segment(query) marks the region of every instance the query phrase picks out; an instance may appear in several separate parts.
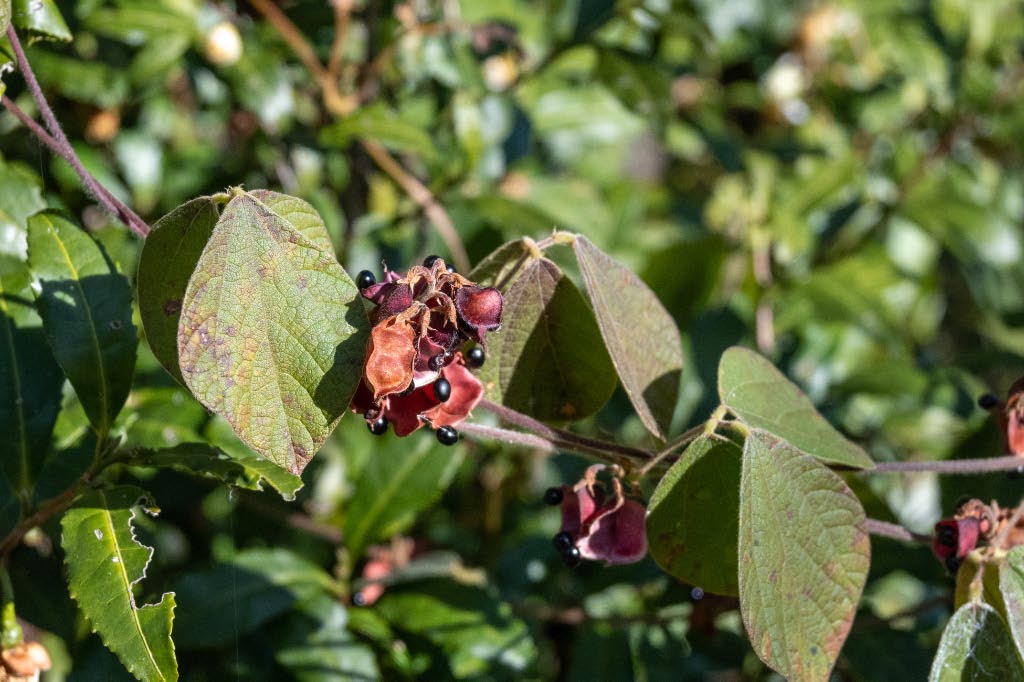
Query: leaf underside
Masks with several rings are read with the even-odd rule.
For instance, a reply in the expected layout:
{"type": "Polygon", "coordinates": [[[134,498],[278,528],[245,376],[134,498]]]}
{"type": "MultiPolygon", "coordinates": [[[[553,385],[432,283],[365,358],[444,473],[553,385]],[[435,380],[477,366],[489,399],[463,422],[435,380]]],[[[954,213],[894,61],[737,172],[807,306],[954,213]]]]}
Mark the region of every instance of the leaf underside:
{"type": "Polygon", "coordinates": [[[959,682],[963,680],[999,682],[1024,679],[1024,666],[1005,622],[995,609],[983,602],[967,603],[959,608],[950,619],[942,635],[929,677],[930,682],[959,682]]]}

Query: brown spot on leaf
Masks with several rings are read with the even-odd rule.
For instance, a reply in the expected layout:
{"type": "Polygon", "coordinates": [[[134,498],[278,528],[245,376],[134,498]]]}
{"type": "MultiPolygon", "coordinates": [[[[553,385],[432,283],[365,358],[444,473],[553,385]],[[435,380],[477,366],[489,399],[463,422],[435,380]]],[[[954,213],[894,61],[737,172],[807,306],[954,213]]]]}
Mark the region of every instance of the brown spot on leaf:
{"type": "Polygon", "coordinates": [[[180,314],[182,307],[182,303],[181,299],[169,299],[164,302],[162,309],[165,315],[169,317],[180,314]]]}

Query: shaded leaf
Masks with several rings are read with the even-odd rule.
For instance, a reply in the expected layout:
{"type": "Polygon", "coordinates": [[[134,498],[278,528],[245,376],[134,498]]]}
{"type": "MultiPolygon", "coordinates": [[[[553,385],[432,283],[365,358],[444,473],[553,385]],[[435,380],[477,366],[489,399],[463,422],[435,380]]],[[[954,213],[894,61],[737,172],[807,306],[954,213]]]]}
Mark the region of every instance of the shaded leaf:
{"type": "Polygon", "coordinates": [[[965,604],[957,610],[946,625],[929,676],[930,682],[959,682],[963,680],[999,682],[1024,679],[1024,667],[1007,626],[996,610],[987,604],[979,602],[965,604]]]}
{"type": "Polygon", "coordinates": [[[1022,660],[1024,660],[1024,546],[1016,546],[1008,552],[1005,563],[1001,564],[999,568],[999,584],[1007,620],[1011,634],[1022,660]]]}
{"type": "Polygon", "coordinates": [[[154,355],[171,375],[184,385],[178,360],[177,337],[182,304],[190,278],[219,217],[217,206],[211,197],[201,197],[181,205],[157,221],[144,242],[139,261],[137,284],[140,314],[147,341],[154,355]]]}
{"type": "Polygon", "coordinates": [[[481,286],[496,286],[504,281],[503,292],[507,291],[510,281],[504,282],[519,262],[529,254],[529,246],[527,240],[520,239],[504,243],[489,254],[473,268],[468,278],[481,286]]]}
{"type": "Polygon", "coordinates": [[[209,422],[203,434],[210,444],[220,449],[249,469],[260,474],[265,481],[281,494],[282,498],[289,501],[294,500],[296,494],[304,485],[300,477],[283,469],[271,461],[255,453],[238,438],[227,421],[222,418],[216,417],[209,422]]]}
{"type": "Polygon", "coordinates": [[[861,528],[866,515],[845,481],[813,457],[761,430],[751,430],[744,447],[740,499],[739,536],[739,593],[742,618],[754,650],[765,663],[791,680],[826,680],[849,631],[866,579],[870,561],[869,537],[861,528]]]}
{"type": "Polygon", "coordinates": [[[719,397],[725,405],[750,426],[766,430],[823,461],[860,468],[873,468],[873,462],[864,450],[846,439],[819,414],[805,394],[767,360],[753,351],[739,347],[731,347],[721,356],[718,374],[719,397]]]}
{"type": "Polygon", "coordinates": [[[345,543],[352,556],[359,557],[370,543],[401,531],[413,522],[417,514],[434,503],[448,486],[462,460],[462,450],[439,449],[432,439],[422,438],[413,445],[376,452],[366,463],[354,485],[355,493],[348,504],[344,533],[345,543]]]}
{"type": "Polygon", "coordinates": [[[61,393],[64,377],[47,343],[42,328],[17,324],[15,317],[19,315],[12,307],[29,307],[26,298],[20,305],[15,301],[28,294],[25,290],[7,291],[11,278],[0,277],[0,430],[4,435],[0,442],[0,470],[6,490],[0,505],[0,520],[7,520],[11,514],[17,515],[19,499],[26,502],[31,498],[32,488],[49,448],[50,439],[61,404],[61,393]]]}
{"type": "Polygon", "coordinates": [[[100,246],[87,234],[65,218],[55,212],[43,211],[28,220],[29,264],[41,288],[37,302],[47,338],[56,358],[72,385],[97,433],[105,435],[124,404],[130,390],[135,366],[137,338],[132,320],[131,291],[127,279],[115,271],[100,246]]]}
{"type": "Polygon", "coordinates": [[[508,406],[541,419],[554,421],[580,418],[594,413],[604,405],[615,388],[616,378],[612,363],[599,340],[601,332],[587,303],[575,285],[549,260],[541,258],[528,262],[506,292],[503,315],[504,322],[501,332],[487,336],[489,359],[479,374],[490,396],[508,406]]]}
{"type": "Polygon", "coordinates": [[[294,491],[301,487],[301,479],[277,467],[267,466],[267,461],[253,455],[247,459],[235,458],[220,450],[204,443],[193,443],[189,442],[162,449],[141,449],[134,452],[129,464],[164,468],[168,468],[191,475],[214,479],[230,486],[250,490],[258,491],[263,490],[264,472],[275,476],[274,482],[280,484],[294,496],[294,491]],[[282,476],[293,479],[290,486],[282,481],[282,476]]]}
{"type": "Polygon", "coordinates": [[[153,550],[136,541],[132,524],[136,512],[134,507],[144,502],[145,494],[138,488],[126,486],[105,490],[95,490],[84,497],[62,517],[62,542],[71,594],[107,647],[116,654],[124,666],[141,680],[177,680],[178,674],[171,633],[175,602],[173,593],[165,593],[159,603],[137,606],[133,588],[145,575],[153,550]]]}
{"type": "Polygon", "coordinates": [[[323,224],[313,210],[295,211],[293,202],[269,192],[258,193],[235,190],[200,258],[185,294],[178,337],[179,362],[183,376],[192,393],[208,408],[226,418],[240,438],[253,450],[293,473],[299,474],[343,415],[361,377],[368,323],[355,285],[335,259],[323,224]],[[276,213],[274,206],[285,206],[284,214],[276,213]]]}
{"type": "Polygon", "coordinates": [[[675,323],[656,296],[637,275],[601,251],[582,235],[577,235],[573,245],[583,278],[606,346],[625,390],[645,427],[658,438],[666,439],[679,393],[679,385],[683,364],[681,337],[675,323]]]}
{"type": "Polygon", "coordinates": [[[368,138],[376,141],[391,149],[416,153],[427,159],[433,158],[436,154],[434,142],[426,131],[414,123],[404,120],[383,106],[360,107],[349,116],[340,119],[322,129],[319,136],[319,143],[325,146],[347,147],[352,142],[360,138],[368,138]]]}
{"type": "Polygon", "coordinates": [[[24,31],[33,39],[44,39],[64,41],[70,41],[72,36],[54,0],[11,0],[12,15],[10,20],[19,31],[24,31]]]}
{"type": "Polygon", "coordinates": [[[659,483],[648,504],[647,533],[651,553],[655,560],[667,573],[686,583],[701,587],[704,591],[731,596],[738,596],[737,549],[740,481],[742,457],[740,447],[731,441],[702,436],[689,445],[659,483]]]}
{"type": "MultiPolygon", "coordinates": [[[[46,208],[38,178],[17,165],[0,161],[0,253],[14,256],[23,261],[27,254],[26,230],[28,217],[46,208]]],[[[0,49],[0,79],[4,78],[3,67],[5,59],[0,49]]]]}
{"type": "Polygon", "coordinates": [[[507,677],[514,672],[523,672],[536,656],[535,645],[524,623],[513,617],[508,604],[501,602],[488,589],[444,580],[431,580],[417,584],[417,592],[387,591],[377,606],[378,610],[395,628],[423,636],[442,648],[447,655],[452,675],[457,678],[480,676],[490,679],[507,677]]]}
{"type": "Polygon", "coordinates": [[[175,635],[176,644],[184,648],[210,648],[232,642],[292,607],[297,602],[311,599],[331,588],[331,578],[318,566],[285,549],[252,549],[238,553],[230,563],[221,564],[209,570],[187,574],[176,585],[176,592],[181,596],[175,635]]]}
{"type": "Polygon", "coordinates": [[[348,629],[348,613],[336,598],[321,594],[297,606],[294,613],[282,627],[283,636],[275,641],[275,660],[289,670],[299,682],[324,682],[356,680],[366,681],[379,679],[380,675],[373,650],[365,644],[358,641],[348,629]]]}

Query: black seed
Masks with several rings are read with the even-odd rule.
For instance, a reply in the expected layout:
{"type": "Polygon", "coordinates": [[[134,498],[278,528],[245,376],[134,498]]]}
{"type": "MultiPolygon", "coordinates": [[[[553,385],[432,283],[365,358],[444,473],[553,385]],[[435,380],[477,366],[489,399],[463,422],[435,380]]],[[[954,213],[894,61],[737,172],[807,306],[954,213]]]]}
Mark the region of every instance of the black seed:
{"type": "Polygon", "coordinates": [[[449,264],[445,267],[449,273],[453,273],[453,274],[457,272],[456,267],[453,265],[449,264]]]}
{"type": "Polygon", "coordinates": [[[573,546],[562,553],[562,559],[565,565],[571,568],[578,566],[581,562],[581,557],[580,550],[575,546],[573,546]]]}
{"type": "Polygon", "coordinates": [[[356,283],[360,290],[367,288],[375,284],[376,280],[374,274],[368,270],[362,270],[357,274],[356,283]]]}
{"type": "Polygon", "coordinates": [[[352,600],[353,604],[357,606],[365,606],[365,597],[361,591],[354,593],[352,600]]]}
{"type": "Polygon", "coordinates": [[[993,409],[995,407],[999,404],[999,400],[993,393],[986,393],[979,397],[977,402],[980,408],[987,410],[993,409]]]}
{"type": "Polygon", "coordinates": [[[555,506],[560,505],[563,499],[563,492],[561,488],[551,487],[546,490],[543,497],[544,503],[551,506],[555,506]]]}
{"type": "Polygon", "coordinates": [[[563,531],[555,535],[552,539],[552,544],[557,551],[563,553],[571,548],[574,548],[575,546],[572,536],[568,533],[563,531]]]}
{"type": "Polygon", "coordinates": [[[450,382],[443,378],[438,378],[433,385],[433,391],[435,399],[442,403],[447,401],[451,395],[451,386],[450,382]]]}
{"type": "Polygon", "coordinates": [[[956,574],[961,564],[961,559],[954,555],[950,555],[944,562],[948,572],[952,574],[956,574]]]}
{"type": "Polygon", "coordinates": [[[431,268],[438,259],[439,261],[441,257],[437,255],[430,255],[424,259],[423,264],[424,267],[431,268]]]}
{"type": "Polygon", "coordinates": [[[486,357],[483,348],[479,346],[474,346],[468,353],[466,357],[468,365],[473,368],[480,368],[484,364],[486,357]]]}
{"type": "Polygon", "coordinates": [[[385,417],[381,416],[375,420],[367,422],[368,428],[371,433],[375,435],[383,435],[387,431],[389,422],[385,417]]]}
{"type": "Polygon", "coordinates": [[[442,426],[437,429],[435,434],[437,439],[441,444],[450,446],[458,442],[459,436],[457,430],[450,426],[442,426]]]}
{"type": "Polygon", "coordinates": [[[439,371],[445,364],[449,356],[447,353],[442,353],[431,357],[428,361],[428,368],[432,371],[439,371]]]}
{"type": "Polygon", "coordinates": [[[951,526],[941,526],[936,531],[936,540],[941,545],[949,547],[954,547],[957,543],[957,532],[951,526]]]}

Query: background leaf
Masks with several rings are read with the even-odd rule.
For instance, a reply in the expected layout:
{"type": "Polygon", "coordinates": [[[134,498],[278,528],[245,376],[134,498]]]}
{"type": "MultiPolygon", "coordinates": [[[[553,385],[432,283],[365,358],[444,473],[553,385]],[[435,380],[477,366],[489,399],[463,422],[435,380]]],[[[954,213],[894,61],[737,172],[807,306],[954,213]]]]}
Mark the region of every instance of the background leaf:
{"type": "Polygon", "coordinates": [[[410,445],[404,444],[373,453],[354,483],[355,492],[348,504],[344,532],[345,544],[352,556],[360,557],[370,543],[390,536],[401,531],[413,522],[417,514],[432,505],[446,489],[462,460],[462,450],[439,449],[429,438],[421,438],[410,445]]]}
{"type": "Polygon", "coordinates": [[[51,348],[73,387],[98,434],[105,437],[128,396],[135,367],[137,336],[132,320],[131,289],[125,277],[116,272],[100,246],[80,228],[56,212],[44,211],[28,219],[29,264],[41,288],[37,304],[51,348]]]}
{"type": "Polygon", "coordinates": [[[577,235],[573,246],[603,339],[625,390],[645,427],[658,438],[666,439],[679,393],[679,384],[683,365],[681,337],[674,321],[654,294],[637,275],[601,251],[582,235],[577,235]]]}
{"type": "Polygon", "coordinates": [[[182,374],[191,391],[205,406],[225,417],[248,447],[293,473],[300,474],[344,413],[361,376],[368,324],[354,283],[324,246],[330,239],[309,237],[325,230],[321,221],[317,225],[289,222],[294,213],[278,214],[255,194],[238,191],[225,208],[190,280],[184,300],[177,346],[182,374]]]}
{"type": "Polygon", "coordinates": [[[171,633],[175,601],[173,593],[164,594],[159,603],[137,606],[133,588],[145,575],[154,550],[135,541],[133,522],[136,512],[134,507],[144,502],[145,494],[138,488],[126,486],[91,492],[65,513],[61,521],[63,546],[70,592],[107,647],[116,654],[126,668],[142,680],[177,680],[178,673],[171,633]]]}
{"type": "Polygon", "coordinates": [[[721,356],[718,375],[718,386],[721,402],[752,427],[764,429],[823,461],[861,468],[873,468],[873,462],[863,450],[845,438],[819,414],[805,394],[763,357],[747,349],[733,346],[721,356]]]}
{"type": "Polygon", "coordinates": [[[258,491],[263,490],[264,474],[274,475],[273,481],[289,491],[289,486],[282,481],[288,478],[293,479],[291,494],[301,486],[301,479],[287,472],[281,471],[279,467],[268,467],[265,460],[254,456],[242,459],[234,457],[216,448],[204,443],[182,443],[172,447],[157,449],[141,449],[134,452],[130,464],[171,469],[197,476],[214,479],[234,488],[258,491]]]}
{"type": "Polygon", "coordinates": [[[155,223],[151,232],[144,242],[139,261],[137,287],[140,315],[150,349],[167,371],[184,385],[178,360],[177,339],[182,303],[189,280],[219,217],[216,203],[209,197],[200,197],[178,207],[155,223]]]}
{"type": "Polygon", "coordinates": [[[989,680],[993,681],[1024,679],[1024,666],[1005,623],[996,610],[986,603],[967,603],[959,608],[946,625],[929,677],[930,682],[951,682],[963,680],[989,680]]]}
{"type": "Polygon", "coordinates": [[[615,370],[600,341],[600,332],[589,307],[576,286],[548,258],[530,260],[515,279],[505,294],[502,330],[487,337],[489,359],[479,373],[492,399],[543,420],[558,421],[580,418],[594,413],[606,403],[616,384],[615,370]]]}
{"type": "Polygon", "coordinates": [[[790,680],[826,680],[848,635],[867,576],[870,560],[870,545],[867,533],[860,528],[866,517],[857,499],[842,479],[814,458],[761,430],[752,429],[744,444],[739,519],[739,588],[741,615],[755,651],[762,660],[790,680]]]}
{"type": "Polygon", "coordinates": [[[740,481],[742,458],[741,447],[731,441],[702,436],[690,444],[661,480],[648,503],[647,532],[651,555],[666,572],[685,583],[697,586],[708,592],[731,596],[738,596],[737,547],[740,481]]]}

